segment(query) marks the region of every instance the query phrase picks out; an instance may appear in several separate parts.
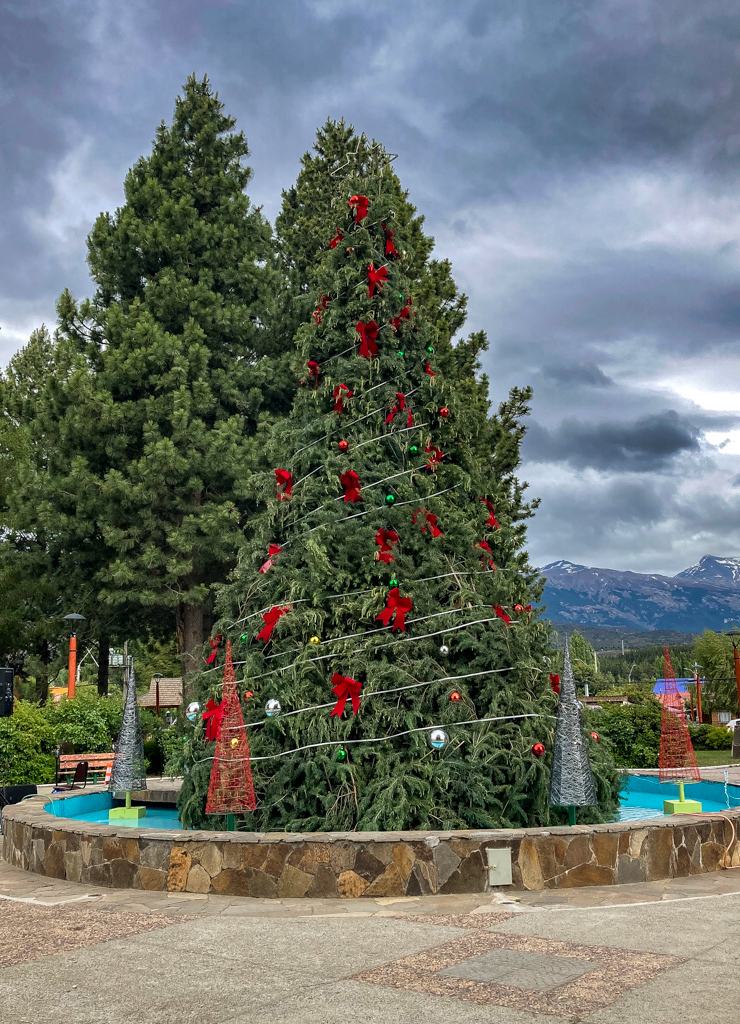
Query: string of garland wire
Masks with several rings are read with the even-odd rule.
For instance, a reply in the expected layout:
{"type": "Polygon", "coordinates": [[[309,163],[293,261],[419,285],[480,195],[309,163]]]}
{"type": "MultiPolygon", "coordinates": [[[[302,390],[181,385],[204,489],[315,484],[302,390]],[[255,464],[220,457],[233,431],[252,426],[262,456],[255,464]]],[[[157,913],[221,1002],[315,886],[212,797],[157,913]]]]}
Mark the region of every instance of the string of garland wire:
{"type": "MultiPolygon", "coordinates": [[[[330,746],[339,746],[356,745],[366,743],[375,743],[387,741],[415,733],[428,732],[439,727],[435,726],[423,726],[384,736],[355,739],[339,739],[310,744],[273,754],[246,758],[229,759],[229,763],[250,762],[275,759],[307,750],[330,746]]],[[[531,713],[517,715],[489,717],[453,723],[445,723],[445,729],[461,726],[476,725],[490,722],[507,721],[529,718],[554,718],[555,716],[531,713]]],[[[205,758],[194,760],[192,764],[199,764],[215,760],[215,755],[205,758]]]]}

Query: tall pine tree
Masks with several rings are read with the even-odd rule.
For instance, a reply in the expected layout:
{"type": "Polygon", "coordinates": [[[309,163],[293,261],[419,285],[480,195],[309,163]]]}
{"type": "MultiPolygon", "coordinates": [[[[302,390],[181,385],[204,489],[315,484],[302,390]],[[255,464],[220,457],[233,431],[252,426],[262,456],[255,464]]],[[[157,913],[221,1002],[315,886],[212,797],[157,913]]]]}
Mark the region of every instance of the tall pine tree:
{"type": "Polygon", "coordinates": [[[184,673],[197,665],[210,622],[213,585],[224,581],[233,566],[249,504],[244,497],[244,484],[256,457],[252,439],[260,417],[284,404],[280,380],[264,323],[273,279],[270,227],[244,193],[250,178],[247,141],[207,82],[192,76],[177,100],[172,124],[159,126],[151,155],[138,161],[125,180],[125,204],[113,214],[100,215],[88,240],[90,269],[97,288],[94,298],[79,304],[66,292],[59,301],[59,339],[69,369],[54,396],[53,422],[59,454],[54,514],[59,518],[78,515],[91,523],[89,540],[98,600],[122,612],[137,606],[151,616],[168,611],[176,622],[184,673]]]}
{"type": "MultiPolygon", "coordinates": [[[[253,478],[261,508],[233,583],[222,589],[218,630],[243,650],[243,685],[251,691],[249,734],[258,807],[241,825],[262,830],[346,830],[520,826],[548,822],[547,765],[537,744],[550,748],[555,701],[545,667],[550,630],[531,606],[540,595],[540,577],[525,555],[521,486],[514,479],[527,396],[516,397],[500,421],[501,441],[493,458],[475,380],[444,372],[434,325],[416,305],[413,279],[406,270],[416,256],[398,215],[400,199],[391,170],[381,167],[375,174],[343,182],[316,273],[312,316],[299,330],[295,373],[300,379],[291,417],[263,436],[273,469],[253,478]],[[445,729],[449,740],[434,739],[433,727],[445,729]],[[391,224],[397,258],[387,249],[391,224]],[[344,238],[331,248],[337,228],[344,238]]],[[[187,769],[179,803],[184,824],[201,826],[213,751],[198,722],[186,738],[187,769]]],[[[601,748],[600,807],[595,817],[614,812],[618,782],[601,748]]],[[[201,698],[218,695],[218,666],[201,677],[201,698]]]]}

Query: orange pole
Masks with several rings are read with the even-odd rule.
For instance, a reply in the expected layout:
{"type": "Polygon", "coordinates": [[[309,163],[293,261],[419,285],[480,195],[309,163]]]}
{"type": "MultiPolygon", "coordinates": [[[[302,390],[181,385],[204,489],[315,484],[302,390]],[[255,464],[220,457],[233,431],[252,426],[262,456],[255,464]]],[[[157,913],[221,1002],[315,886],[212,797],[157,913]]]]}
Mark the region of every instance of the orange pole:
{"type": "Polygon", "coordinates": [[[76,634],[70,635],[68,673],[68,699],[73,699],[75,695],[76,669],[76,657],[77,653],[76,634]]]}
{"type": "Polygon", "coordinates": [[[697,701],[697,711],[699,724],[703,723],[701,699],[701,681],[697,673],[695,672],[696,695],[697,701]]]}
{"type": "Polygon", "coordinates": [[[738,709],[740,714],[740,651],[737,645],[733,641],[734,655],[734,667],[738,699],[738,709]]]}

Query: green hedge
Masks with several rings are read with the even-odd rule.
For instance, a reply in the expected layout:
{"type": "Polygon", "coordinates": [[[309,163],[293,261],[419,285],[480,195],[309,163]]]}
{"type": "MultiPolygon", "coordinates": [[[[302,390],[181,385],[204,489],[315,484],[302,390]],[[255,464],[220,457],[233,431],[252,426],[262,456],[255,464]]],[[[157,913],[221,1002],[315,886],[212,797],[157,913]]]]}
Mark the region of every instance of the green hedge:
{"type": "Polygon", "coordinates": [[[55,776],[54,733],[42,709],[28,701],[17,701],[13,716],[0,719],[0,785],[44,784],[53,782],[55,776]]]}

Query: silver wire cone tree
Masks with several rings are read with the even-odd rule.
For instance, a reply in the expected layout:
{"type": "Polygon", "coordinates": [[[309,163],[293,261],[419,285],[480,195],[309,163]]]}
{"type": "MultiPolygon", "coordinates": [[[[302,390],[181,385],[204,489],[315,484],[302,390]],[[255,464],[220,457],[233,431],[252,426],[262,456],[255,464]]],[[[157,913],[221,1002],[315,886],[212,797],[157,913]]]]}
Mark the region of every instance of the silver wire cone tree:
{"type": "Polygon", "coordinates": [[[135,677],[133,665],[127,666],[127,685],[124,712],[118,740],[116,744],[111,779],[108,787],[111,792],[128,792],[147,788],[147,783],[142,731],[137,698],[135,677]]]}
{"type": "Polygon", "coordinates": [[[554,743],[548,802],[552,806],[587,806],[597,804],[597,799],[587,741],[584,734],[581,710],[577,697],[570,657],[569,643],[566,638],[563,673],[561,683],[554,743]]]}

